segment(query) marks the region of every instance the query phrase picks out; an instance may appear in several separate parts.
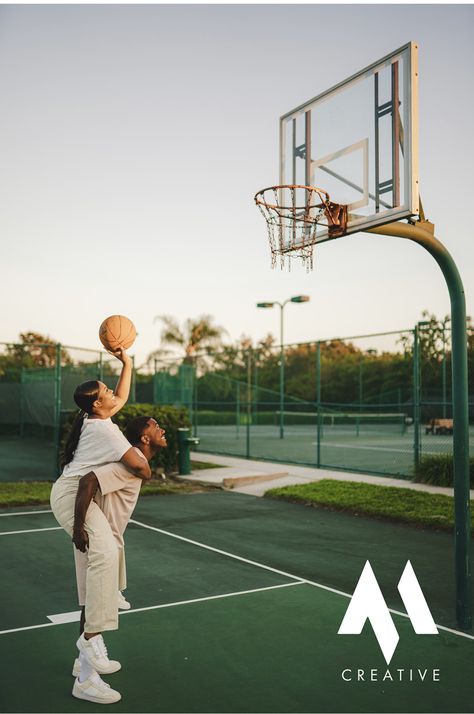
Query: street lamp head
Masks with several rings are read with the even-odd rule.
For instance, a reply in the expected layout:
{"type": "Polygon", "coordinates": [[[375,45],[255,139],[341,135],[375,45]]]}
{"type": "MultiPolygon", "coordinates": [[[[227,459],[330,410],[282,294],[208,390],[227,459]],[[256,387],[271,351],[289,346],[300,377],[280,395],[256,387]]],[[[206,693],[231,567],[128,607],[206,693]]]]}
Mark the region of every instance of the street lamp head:
{"type": "Polygon", "coordinates": [[[310,297],[306,295],[300,295],[290,298],[290,300],[291,302],[298,303],[308,302],[310,299],[310,297]]]}
{"type": "Polygon", "coordinates": [[[257,303],[257,305],[258,308],[269,308],[273,307],[275,303],[273,302],[261,302],[257,303]]]}

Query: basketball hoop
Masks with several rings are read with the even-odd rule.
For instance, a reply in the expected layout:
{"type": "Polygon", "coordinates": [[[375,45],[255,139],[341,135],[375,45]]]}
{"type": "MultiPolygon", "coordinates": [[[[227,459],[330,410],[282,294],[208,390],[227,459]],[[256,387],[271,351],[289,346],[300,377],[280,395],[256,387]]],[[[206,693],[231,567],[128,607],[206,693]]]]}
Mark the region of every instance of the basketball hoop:
{"type": "Polygon", "coordinates": [[[254,200],[266,221],[272,257],[272,269],[276,266],[278,256],[280,256],[280,266],[283,270],[286,256],[291,268],[291,257],[300,257],[308,272],[313,268],[313,249],[318,237],[318,226],[327,226],[328,236],[335,238],[345,234],[347,223],[347,206],[331,202],[329,194],[322,189],[311,186],[297,185],[280,185],[263,189],[255,195],[254,200]]]}

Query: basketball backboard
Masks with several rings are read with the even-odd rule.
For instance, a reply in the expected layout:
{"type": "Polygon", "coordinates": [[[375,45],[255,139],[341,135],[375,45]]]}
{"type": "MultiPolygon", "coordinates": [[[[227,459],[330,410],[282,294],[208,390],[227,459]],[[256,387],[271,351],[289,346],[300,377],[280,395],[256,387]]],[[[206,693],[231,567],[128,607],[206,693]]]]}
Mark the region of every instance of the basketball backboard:
{"type": "MultiPolygon", "coordinates": [[[[334,202],[348,205],[347,234],[352,233],[419,214],[418,171],[418,80],[417,43],[411,42],[282,116],[280,120],[280,184],[314,185],[327,191],[334,202]]],[[[327,228],[321,225],[317,227],[317,242],[329,240],[327,228]]]]}

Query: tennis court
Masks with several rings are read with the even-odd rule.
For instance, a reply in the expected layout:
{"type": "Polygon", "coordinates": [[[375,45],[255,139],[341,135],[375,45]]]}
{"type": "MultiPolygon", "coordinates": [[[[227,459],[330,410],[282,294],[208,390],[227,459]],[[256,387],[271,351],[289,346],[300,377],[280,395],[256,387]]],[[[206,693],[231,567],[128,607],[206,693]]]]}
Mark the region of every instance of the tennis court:
{"type": "MultiPolygon", "coordinates": [[[[407,426],[403,433],[397,426],[370,428],[361,424],[358,433],[356,425],[325,425],[320,443],[319,466],[375,473],[383,475],[397,475],[409,478],[413,475],[414,463],[414,437],[413,426],[407,426]]],[[[318,464],[318,447],[316,426],[306,425],[285,425],[283,440],[281,440],[278,425],[252,425],[247,435],[246,426],[199,426],[200,450],[209,452],[241,456],[245,457],[249,451],[253,458],[269,459],[277,461],[314,465],[318,464]]],[[[426,435],[422,429],[420,436],[420,455],[452,453],[452,436],[442,436],[426,435]]],[[[474,428],[470,427],[470,446],[474,448],[474,428]]]]}
{"type": "MultiPolygon", "coordinates": [[[[454,628],[453,541],[450,535],[228,492],[141,498],[127,532],[128,597],[133,610],[121,614],[119,630],[106,635],[109,654],[122,662],[123,670],[106,678],[122,695],[122,701],[108,707],[108,711],[145,712],[455,712],[472,712],[471,670],[474,651],[474,638],[441,628],[438,636],[416,636],[407,616],[392,614],[401,640],[388,669],[396,675],[401,668],[406,674],[405,681],[356,681],[356,670],[378,669],[380,680],[387,668],[369,623],[360,636],[340,636],[336,634],[365,561],[369,558],[389,607],[404,612],[396,586],[406,562],[410,558],[436,623],[445,628],[454,628]],[[440,685],[427,675],[421,682],[417,670],[431,670],[440,669],[440,685]],[[350,669],[353,681],[343,682],[340,672],[350,669]]],[[[4,510],[0,517],[0,563],[9,578],[3,587],[0,614],[0,645],[3,666],[2,710],[12,712],[90,712],[95,708],[70,696],[73,682],[70,671],[76,652],[76,601],[71,542],[45,508],[4,510]]]]}

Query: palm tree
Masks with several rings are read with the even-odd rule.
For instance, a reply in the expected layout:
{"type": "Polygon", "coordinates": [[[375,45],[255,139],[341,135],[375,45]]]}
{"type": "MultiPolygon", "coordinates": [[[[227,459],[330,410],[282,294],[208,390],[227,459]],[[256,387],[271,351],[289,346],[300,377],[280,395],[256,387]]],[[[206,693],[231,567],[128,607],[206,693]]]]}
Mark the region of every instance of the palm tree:
{"type": "Polygon", "coordinates": [[[227,331],[223,328],[212,324],[213,317],[209,315],[202,315],[197,318],[190,318],[185,321],[182,329],[174,317],[167,315],[156,316],[155,321],[160,320],[164,326],[160,335],[161,343],[160,347],[148,356],[147,362],[150,363],[155,359],[174,357],[180,359],[182,364],[191,364],[203,368],[207,365],[206,355],[220,348],[222,344],[222,338],[227,331]]]}

